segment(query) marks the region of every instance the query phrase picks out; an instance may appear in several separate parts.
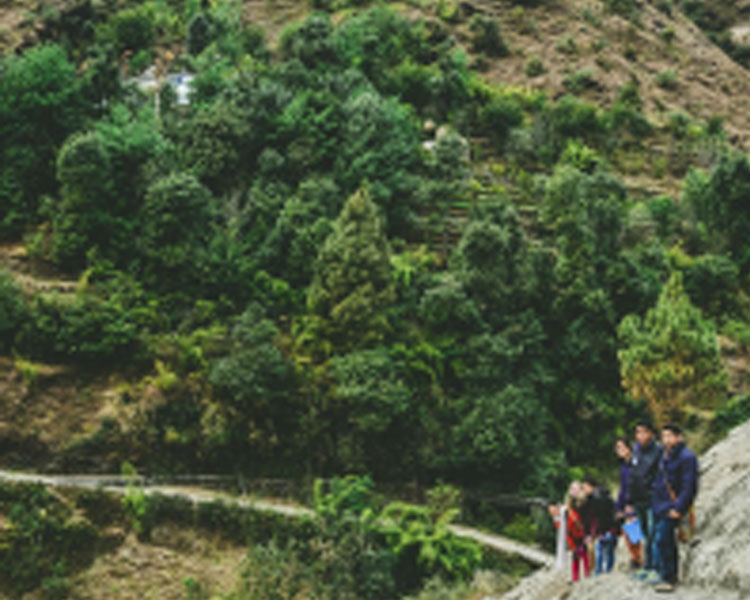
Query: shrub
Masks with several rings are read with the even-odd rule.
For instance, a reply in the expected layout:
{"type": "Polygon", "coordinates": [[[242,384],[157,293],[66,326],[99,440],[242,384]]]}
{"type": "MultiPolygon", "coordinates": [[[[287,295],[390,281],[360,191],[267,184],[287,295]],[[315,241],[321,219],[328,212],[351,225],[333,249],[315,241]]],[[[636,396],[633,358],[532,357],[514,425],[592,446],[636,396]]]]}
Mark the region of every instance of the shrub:
{"type": "Polygon", "coordinates": [[[332,40],[333,27],[330,17],[325,14],[313,14],[300,24],[291,25],[283,31],[279,44],[283,57],[287,59],[296,58],[300,60],[309,67],[329,63],[335,63],[337,59],[337,53],[332,40]]]}
{"type": "MultiPolygon", "coordinates": [[[[632,108],[617,101],[611,109],[602,115],[601,121],[605,130],[611,132],[616,131],[639,138],[645,138],[653,132],[653,127],[646,117],[638,110],[632,108]]],[[[618,138],[614,140],[616,145],[623,140],[618,138]]]]}
{"type": "Polygon", "coordinates": [[[500,57],[505,56],[509,53],[508,49],[501,36],[499,25],[497,19],[493,16],[482,14],[476,14],[470,22],[469,29],[472,33],[472,50],[475,52],[480,52],[492,57],[500,57]]]}
{"type": "Polygon", "coordinates": [[[558,52],[565,54],[572,55],[578,53],[578,47],[574,37],[569,34],[562,37],[556,42],[555,47],[558,52]]]}
{"type": "Polygon", "coordinates": [[[692,123],[690,116],[683,112],[673,112],[668,115],[667,129],[676,139],[682,139],[688,136],[690,132],[690,127],[692,123]]]}
{"type": "Polygon", "coordinates": [[[0,542],[0,583],[4,592],[11,592],[15,598],[40,586],[48,598],[62,598],[67,588],[65,561],[88,562],[93,556],[92,551],[97,538],[96,530],[87,521],[74,518],[71,510],[40,485],[15,485],[5,484],[0,487],[0,512],[5,516],[0,542]]]}
{"type": "Polygon", "coordinates": [[[523,111],[519,102],[509,97],[495,97],[486,104],[481,110],[479,116],[479,120],[481,131],[485,133],[499,146],[504,143],[511,129],[520,125],[523,121],[523,111]]]}
{"type": "Polygon", "coordinates": [[[677,88],[678,80],[678,76],[675,71],[670,69],[660,72],[656,77],[656,81],[658,86],[664,89],[670,90],[674,90],[677,88]]]}
{"type": "Polygon", "coordinates": [[[675,29],[671,26],[667,26],[660,32],[660,36],[667,44],[671,44],[674,40],[676,36],[675,29]]]}
{"type": "Polygon", "coordinates": [[[188,51],[191,55],[196,56],[202,52],[213,40],[215,36],[215,24],[211,16],[202,12],[198,12],[189,22],[187,28],[187,45],[188,51]]]}
{"type": "Polygon", "coordinates": [[[722,433],[727,432],[735,427],[744,423],[750,420],[750,395],[745,394],[732,397],[727,403],[716,411],[716,415],[712,425],[712,430],[716,433],[722,433]]]}
{"type": "Polygon", "coordinates": [[[116,296],[104,300],[88,294],[75,297],[71,303],[54,297],[37,296],[31,304],[29,319],[22,326],[18,335],[18,349],[35,359],[67,362],[74,361],[86,361],[92,365],[102,365],[114,360],[137,360],[141,346],[136,316],[137,311],[124,310],[116,296]]]}
{"type": "Polygon", "coordinates": [[[563,85],[571,92],[575,94],[579,94],[587,89],[593,88],[597,86],[597,82],[593,77],[593,72],[587,68],[567,76],[563,80],[563,85]]]}
{"type": "Polygon", "coordinates": [[[605,0],[604,4],[608,11],[628,19],[633,20],[637,19],[640,14],[640,7],[636,0],[605,0]]]}
{"type": "Polygon", "coordinates": [[[652,216],[657,224],[657,232],[660,237],[666,238],[674,233],[679,221],[679,210],[673,199],[668,196],[658,196],[648,200],[648,206],[652,216]]]}
{"type": "Polygon", "coordinates": [[[566,95],[557,102],[550,110],[550,117],[553,133],[562,138],[572,137],[587,138],[598,133],[601,129],[597,115],[596,107],[590,104],[577,99],[573,96],[566,95]]]}
{"type": "Polygon", "coordinates": [[[121,10],[112,17],[109,22],[115,43],[119,51],[130,50],[134,52],[143,49],[150,49],[155,37],[154,14],[151,6],[145,4],[137,7],[121,10]]]}
{"type": "Polygon", "coordinates": [[[439,18],[450,23],[456,23],[461,22],[464,18],[460,3],[456,0],[438,0],[436,8],[436,12],[439,18]]]}
{"type": "Polygon", "coordinates": [[[570,140],[560,158],[560,162],[564,164],[568,164],[585,173],[593,173],[599,166],[604,164],[604,160],[596,151],[585,145],[575,140],[570,140]]]}
{"type": "MultiPolygon", "coordinates": [[[[155,523],[155,518],[156,514],[151,497],[146,495],[145,491],[131,481],[128,485],[126,494],[122,497],[121,501],[123,509],[131,527],[136,534],[139,540],[144,541],[150,539],[152,529],[155,523]]],[[[136,476],[137,474],[132,465],[125,463],[122,469],[124,476],[136,476]]]]}
{"type": "Polygon", "coordinates": [[[546,69],[542,61],[538,56],[534,56],[527,61],[525,68],[525,72],[526,76],[530,78],[534,78],[540,76],[546,72],[546,69]]]}
{"type": "Polygon", "coordinates": [[[28,310],[24,299],[20,289],[15,283],[10,275],[0,269],[0,351],[6,351],[11,348],[15,335],[18,331],[21,325],[28,318],[28,310]]]}

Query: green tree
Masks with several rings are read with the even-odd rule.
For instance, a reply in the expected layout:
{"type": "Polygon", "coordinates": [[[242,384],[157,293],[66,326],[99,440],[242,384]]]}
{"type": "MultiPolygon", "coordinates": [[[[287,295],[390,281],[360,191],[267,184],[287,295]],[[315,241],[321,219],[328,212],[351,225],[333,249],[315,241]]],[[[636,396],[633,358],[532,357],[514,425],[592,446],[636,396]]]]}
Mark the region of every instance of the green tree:
{"type": "Polygon", "coordinates": [[[138,242],[141,250],[143,275],[150,287],[162,290],[171,290],[196,286],[199,282],[201,254],[205,254],[208,243],[212,213],[211,194],[192,174],[174,173],[155,182],[148,188],[141,212],[141,223],[138,242]]]}
{"type": "Polygon", "coordinates": [[[394,298],[394,288],[389,259],[389,247],[375,206],[366,189],[360,189],[348,199],[334,226],[333,232],[326,240],[319,254],[312,283],[308,291],[307,301],[312,320],[311,325],[319,338],[319,346],[325,355],[372,347],[383,341],[390,328],[386,312],[394,298]]]}
{"type": "Polygon", "coordinates": [[[673,274],[663,290],[655,307],[648,311],[643,319],[635,315],[625,316],[618,329],[620,348],[618,353],[623,386],[634,399],[646,399],[655,418],[660,421],[679,418],[689,405],[714,406],[727,397],[727,376],[721,361],[716,330],[712,322],[704,318],[699,309],[692,304],[683,286],[682,275],[678,272],[673,274]]]}
{"type": "Polygon", "coordinates": [[[716,250],[720,252],[728,252],[739,262],[744,272],[750,268],[750,246],[747,242],[750,238],[750,162],[745,154],[723,154],[707,179],[694,175],[686,177],[685,199],[694,210],[696,218],[707,227],[709,236],[716,250]]]}
{"type": "Polygon", "coordinates": [[[149,111],[134,115],[125,106],[115,106],[109,117],[97,123],[93,131],[76,133],[68,138],[58,154],[57,161],[57,176],[61,186],[60,198],[44,207],[52,221],[54,233],[52,247],[53,259],[69,268],[83,267],[90,250],[122,267],[135,257],[133,240],[139,223],[138,219],[149,177],[149,167],[168,153],[168,145],[154,125],[153,116],[149,111]]]}
{"type": "Polygon", "coordinates": [[[472,222],[467,228],[459,243],[452,261],[451,268],[461,282],[468,295],[474,302],[486,321],[494,327],[502,328],[530,304],[537,283],[527,239],[514,214],[511,210],[501,224],[488,219],[472,222]]]}
{"type": "Polygon", "coordinates": [[[4,58],[0,63],[0,234],[16,233],[25,226],[40,220],[37,210],[41,196],[55,193],[57,186],[55,179],[54,156],[62,141],[81,125],[85,111],[79,82],[76,77],[75,65],[69,61],[63,49],[55,44],[43,44],[26,51],[23,55],[4,58]]]}
{"type": "Polygon", "coordinates": [[[402,456],[404,446],[400,443],[396,453],[388,441],[395,438],[407,440],[409,435],[407,422],[417,427],[408,416],[412,403],[413,393],[386,349],[379,348],[350,353],[332,358],[329,365],[328,375],[333,384],[330,401],[332,411],[336,413],[331,417],[337,421],[339,460],[346,470],[365,470],[377,476],[391,474],[396,471],[395,463],[402,462],[401,471],[407,470],[413,463],[402,456]]]}
{"type": "Polygon", "coordinates": [[[308,285],[312,277],[314,265],[309,256],[316,256],[332,229],[332,221],[340,211],[339,189],[331,179],[318,177],[308,179],[301,183],[295,195],[284,203],[273,228],[268,234],[256,253],[255,257],[261,267],[266,269],[273,275],[283,278],[295,287],[302,288],[308,285]]]}
{"type": "Polygon", "coordinates": [[[350,193],[367,180],[372,198],[383,208],[387,220],[386,225],[390,234],[406,232],[411,214],[411,202],[415,180],[413,174],[420,166],[418,137],[413,119],[404,106],[400,105],[393,99],[385,99],[374,91],[363,91],[349,98],[344,105],[344,127],[341,143],[336,159],[335,170],[344,190],[350,193]]]}
{"type": "Polygon", "coordinates": [[[292,364],[286,359],[277,346],[280,332],[271,320],[264,317],[262,309],[257,305],[252,305],[237,320],[231,332],[229,354],[212,362],[209,377],[215,391],[216,402],[207,407],[203,420],[205,432],[218,456],[238,466],[248,458],[243,451],[249,448],[254,457],[268,459],[290,450],[291,440],[288,436],[298,416],[292,398],[295,377],[292,364]]]}

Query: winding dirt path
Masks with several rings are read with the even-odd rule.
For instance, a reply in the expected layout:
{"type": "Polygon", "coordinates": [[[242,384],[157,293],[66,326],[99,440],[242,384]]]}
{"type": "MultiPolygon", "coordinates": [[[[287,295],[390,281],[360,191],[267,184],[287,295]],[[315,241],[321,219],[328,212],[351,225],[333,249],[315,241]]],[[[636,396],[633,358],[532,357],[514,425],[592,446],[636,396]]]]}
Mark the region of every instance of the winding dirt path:
{"type": "MultiPolygon", "coordinates": [[[[143,484],[143,489],[146,494],[157,494],[198,503],[222,501],[235,504],[240,507],[254,510],[271,512],[290,517],[308,517],[314,514],[309,508],[282,501],[233,496],[227,493],[183,485],[152,485],[139,479],[134,480],[143,484]]],[[[99,488],[112,493],[123,494],[133,479],[112,475],[43,475],[0,470],[0,481],[15,483],[38,484],[50,487],[71,488],[99,488]]],[[[550,567],[554,561],[553,556],[537,548],[494,534],[485,533],[472,528],[458,525],[451,525],[450,529],[457,536],[475,540],[484,547],[495,551],[518,556],[537,566],[550,567]]]]}

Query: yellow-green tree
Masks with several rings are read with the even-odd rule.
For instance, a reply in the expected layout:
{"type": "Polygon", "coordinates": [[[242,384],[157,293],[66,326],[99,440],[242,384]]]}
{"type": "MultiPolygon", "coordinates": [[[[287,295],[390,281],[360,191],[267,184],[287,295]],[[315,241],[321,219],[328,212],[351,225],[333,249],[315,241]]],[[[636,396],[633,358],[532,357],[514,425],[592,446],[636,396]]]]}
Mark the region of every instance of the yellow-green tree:
{"type": "Polygon", "coordinates": [[[618,329],[620,348],[618,355],[623,386],[633,398],[646,400],[653,415],[660,422],[680,418],[687,406],[713,406],[727,395],[727,381],[726,372],[721,362],[715,327],[711,321],[704,318],[700,310],[692,304],[684,289],[681,272],[671,276],[654,307],[648,311],[643,319],[636,315],[628,315],[622,321],[618,329]]]}
{"type": "Polygon", "coordinates": [[[389,258],[389,248],[376,207],[366,190],[361,189],[349,198],[334,225],[334,229],[325,242],[318,256],[313,280],[306,297],[311,319],[306,335],[318,338],[315,344],[325,356],[373,347],[382,342],[389,329],[387,310],[394,300],[394,288],[389,258]]]}

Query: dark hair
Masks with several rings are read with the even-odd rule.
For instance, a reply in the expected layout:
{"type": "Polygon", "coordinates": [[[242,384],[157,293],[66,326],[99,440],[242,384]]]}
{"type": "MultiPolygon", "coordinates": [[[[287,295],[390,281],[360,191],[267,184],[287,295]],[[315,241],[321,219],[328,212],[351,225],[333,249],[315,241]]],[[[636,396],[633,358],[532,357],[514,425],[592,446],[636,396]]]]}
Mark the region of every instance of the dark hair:
{"type": "Polygon", "coordinates": [[[681,427],[679,425],[672,423],[668,423],[670,424],[667,424],[662,427],[662,431],[671,431],[673,434],[678,435],[682,435],[683,432],[681,427]]]}
{"type": "Polygon", "coordinates": [[[599,485],[598,484],[596,480],[593,476],[589,475],[583,479],[583,483],[586,484],[590,485],[595,488],[599,485]]]}
{"type": "Polygon", "coordinates": [[[625,446],[630,447],[630,444],[628,439],[623,436],[619,436],[617,437],[616,437],[613,445],[616,447],[618,443],[622,442],[625,446]]]}
{"type": "Polygon", "coordinates": [[[645,419],[642,419],[636,423],[636,428],[641,427],[645,428],[652,432],[653,433],[654,432],[654,428],[651,422],[645,419]]]}

